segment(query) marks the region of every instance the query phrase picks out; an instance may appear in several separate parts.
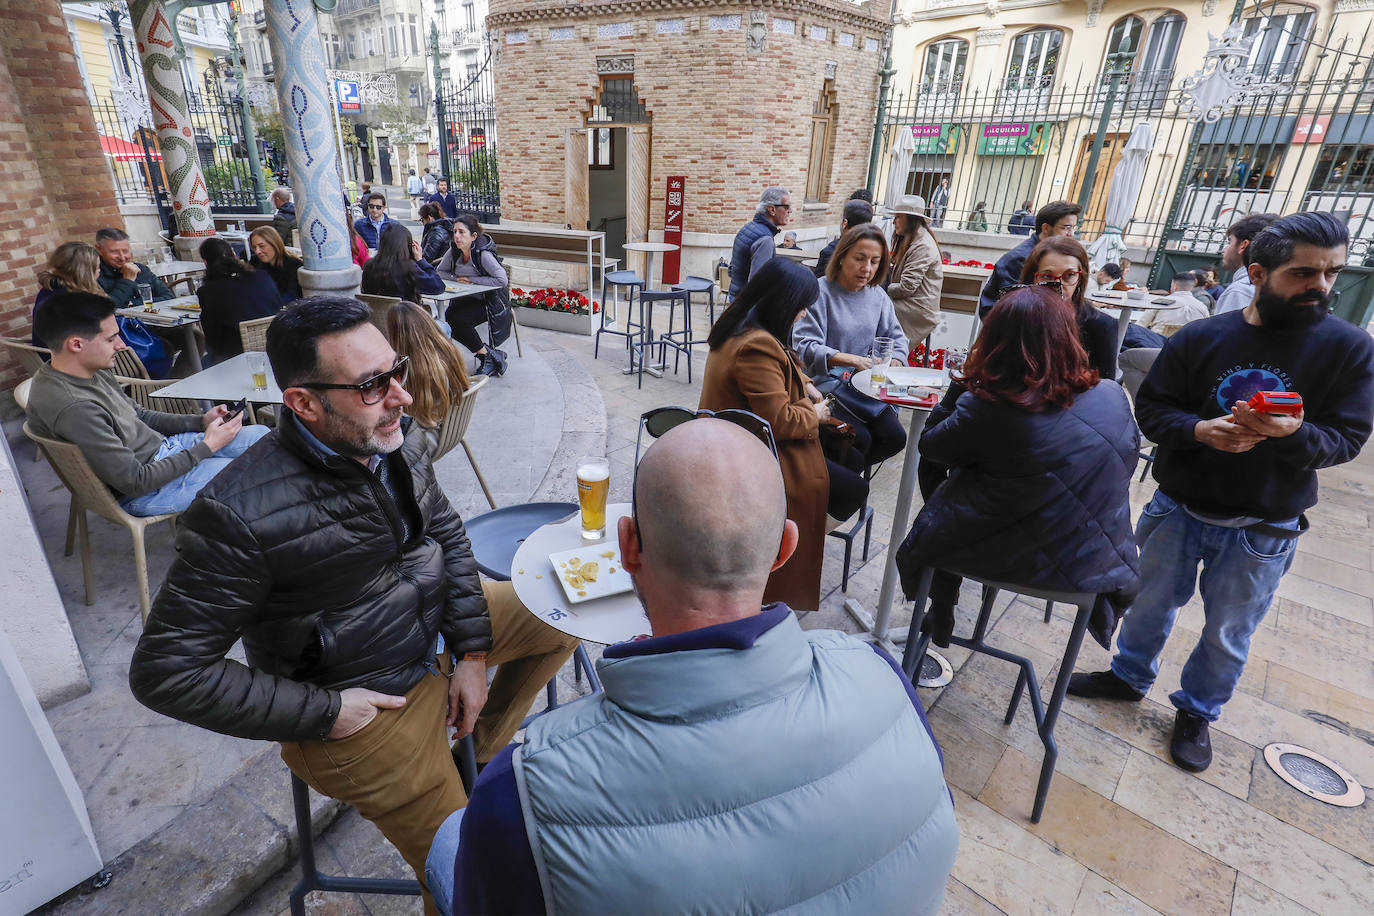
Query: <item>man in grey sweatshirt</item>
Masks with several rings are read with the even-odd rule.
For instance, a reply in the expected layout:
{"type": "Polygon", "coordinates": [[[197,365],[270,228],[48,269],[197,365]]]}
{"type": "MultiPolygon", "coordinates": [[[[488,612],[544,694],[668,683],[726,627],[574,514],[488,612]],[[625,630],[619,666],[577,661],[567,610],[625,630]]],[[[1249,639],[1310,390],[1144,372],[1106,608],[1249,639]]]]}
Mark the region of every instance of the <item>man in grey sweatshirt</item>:
{"type": "Polygon", "coordinates": [[[126,347],[119,333],[112,302],[106,297],[85,293],[64,293],[46,300],[35,315],[35,332],[53,351],[52,359],[34,377],[26,413],[36,433],[76,444],[97,476],[112,490],[123,508],[132,515],[146,516],[183,511],[207,481],[269,431],[265,426],[242,426],[241,415],[229,416],[225,406],[216,406],[202,416],[171,414],[143,409],[123,392],[111,371],[116,353],[126,347]]]}

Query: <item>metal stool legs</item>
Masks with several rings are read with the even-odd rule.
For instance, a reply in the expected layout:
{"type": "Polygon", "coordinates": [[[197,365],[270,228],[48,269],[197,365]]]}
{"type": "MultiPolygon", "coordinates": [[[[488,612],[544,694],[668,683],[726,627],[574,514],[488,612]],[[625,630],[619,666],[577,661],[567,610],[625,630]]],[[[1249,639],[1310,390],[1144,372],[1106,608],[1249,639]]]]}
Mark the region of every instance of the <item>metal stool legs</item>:
{"type": "Polygon", "coordinates": [[[421,890],[418,881],[411,879],[362,878],[328,875],[319,872],[315,856],[308,787],[300,778],[292,774],[291,785],[297,832],[301,878],[289,895],[290,912],[295,916],[305,916],[304,897],[313,890],[334,892],[413,896],[420,896],[421,890]]]}
{"type": "MultiPolygon", "coordinates": [[[[1022,586],[984,581],[950,570],[983,585],[980,609],[972,637],[951,636],[949,643],[1018,665],[1018,678],[1003,723],[1011,724],[1023,693],[1028,695],[1038,734],[1045,749],[1030,821],[1039,824],[1056,766],[1058,750],[1053,732],[1093,608],[1106,596],[1081,593],[1065,593],[1041,591],[1022,586]],[[995,599],[1001,589],[1046,600],[1048,616],[1054,602],[1076,605],[1077,611],[1048,705],[1043,702],[1032,662],[1028,659],[986,644],[985,637],[995,599]]],[[[915,683],[917,671],[931,639],[921,631],[934,568],[928,567],[922,570],[902,665],[904,673],[915,683]]]]}

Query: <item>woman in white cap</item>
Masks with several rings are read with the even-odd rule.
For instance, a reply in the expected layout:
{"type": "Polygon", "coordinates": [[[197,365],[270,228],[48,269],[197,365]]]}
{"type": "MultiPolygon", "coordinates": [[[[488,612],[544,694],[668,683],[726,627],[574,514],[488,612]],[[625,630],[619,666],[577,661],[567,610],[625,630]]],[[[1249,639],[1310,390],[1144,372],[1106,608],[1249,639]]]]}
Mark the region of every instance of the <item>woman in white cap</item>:
{"type": "Polygon", "coordinates": [[[940,321],[940,300],[943,277],[941,258],[937,242],[927,220],[925,201],[918,195],[907,195],[902,197],[894,209],[894,231],[891,268],[887,291],[910,346],[914,347],[927,339],[940,321]]]}

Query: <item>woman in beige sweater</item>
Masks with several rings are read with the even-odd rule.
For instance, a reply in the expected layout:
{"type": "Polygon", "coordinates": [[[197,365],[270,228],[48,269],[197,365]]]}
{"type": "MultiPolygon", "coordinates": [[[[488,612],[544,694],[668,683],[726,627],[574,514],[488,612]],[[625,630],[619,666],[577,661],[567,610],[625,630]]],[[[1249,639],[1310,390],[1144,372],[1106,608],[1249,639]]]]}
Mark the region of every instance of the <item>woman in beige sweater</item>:
{"type": "Polygon", "coordinates": [[[887,291],[910,346],[914,348],[926,340],[940,321],[940,301],[943,272],[938,244],[928,224],[924,199],[915,195],[903,196],[894,210],[894,231],[892,264],[887,291]]]}

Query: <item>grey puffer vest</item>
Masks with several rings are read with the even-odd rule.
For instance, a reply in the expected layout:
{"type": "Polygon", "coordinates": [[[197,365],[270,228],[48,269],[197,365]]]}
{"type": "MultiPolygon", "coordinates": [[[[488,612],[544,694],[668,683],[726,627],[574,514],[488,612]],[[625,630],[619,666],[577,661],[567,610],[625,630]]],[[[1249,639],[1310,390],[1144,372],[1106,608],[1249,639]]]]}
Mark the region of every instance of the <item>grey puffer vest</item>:
{"type": "Polygon", "coordinates": [[[534,720],[513,759],[526,828],[549,914],[673,913],[908,914],[937,912],[957,846],[957,826],[937,751],[893,668],[859,640],[831,631],[803,632],[790,615],[745,650],[712,648],[598,661],[605,693],[534,720]]]}

